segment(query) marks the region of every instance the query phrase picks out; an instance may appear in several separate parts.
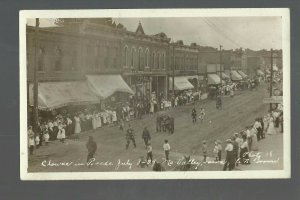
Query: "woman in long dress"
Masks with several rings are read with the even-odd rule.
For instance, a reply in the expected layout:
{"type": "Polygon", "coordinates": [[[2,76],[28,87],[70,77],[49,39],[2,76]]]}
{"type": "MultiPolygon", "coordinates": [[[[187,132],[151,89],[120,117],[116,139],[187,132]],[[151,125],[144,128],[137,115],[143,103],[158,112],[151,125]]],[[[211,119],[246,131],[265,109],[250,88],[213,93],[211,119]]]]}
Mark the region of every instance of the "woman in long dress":
{"type": "Polygon", "coordinates": [[[252,128],[251,131],[252,142],[252,146],[251,150],[253,151],[257,151],[258,149],[258,143],[257,136],[257,132],[255,128],[252,128]]]}
{"type": "Polygon", "coordinates": [[[267,134],[271,135],[276,134],[276,130],[274,124],[274,118],[272,117],[270,117],[268,125],[267,134]]]}
{"type": "Polygon", "coordinates": [[[76,134],[81,132],[80,118],[77,116],[74,117],[75,121],[75,128],[74,133],[76,134]]]}
{"type": "Polygon", "coordinates": [[[250,164],[249,153],[248,147],[247,136],[245,135],[241,136],[243,137],[243,142],[240,148],[241,148],[240,151],[240,163],[243,164],[250,164]]]}

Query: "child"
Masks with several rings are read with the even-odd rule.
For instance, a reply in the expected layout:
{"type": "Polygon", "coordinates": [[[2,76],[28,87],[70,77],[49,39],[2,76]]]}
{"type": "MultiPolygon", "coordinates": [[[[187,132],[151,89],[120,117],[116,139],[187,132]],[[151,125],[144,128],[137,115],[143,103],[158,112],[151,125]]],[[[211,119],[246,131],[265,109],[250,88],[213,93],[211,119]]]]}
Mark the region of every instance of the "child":
{"type": "Polygon", "coordinates": [[[203,157],[204,157],[203,161],[206,162],[207,154],[207,145],[205,139],[202,143],[202,149],[203,157]]]}
{"type": "Polygon", "coordinates": [[[44,133],[43,137],[44,137],[45,144],[48,146],[49,141],[49,137],[50,137],[47,129],[44,133]]]}
{"type": "Polygon", "coordinates": [[[145,160],[143,156],[142,155],[138,163],[138,166],[142,168],[148,167],[147,161],[145,160]]]}
{"type": "Polygon", "coordinates": [[[218,157],[219,158],[218,156],[219,150],[218,142],[216,140],[214,144],[215,144],[213,151],[215,157],[215,161],[219,161],[218,157]]]}

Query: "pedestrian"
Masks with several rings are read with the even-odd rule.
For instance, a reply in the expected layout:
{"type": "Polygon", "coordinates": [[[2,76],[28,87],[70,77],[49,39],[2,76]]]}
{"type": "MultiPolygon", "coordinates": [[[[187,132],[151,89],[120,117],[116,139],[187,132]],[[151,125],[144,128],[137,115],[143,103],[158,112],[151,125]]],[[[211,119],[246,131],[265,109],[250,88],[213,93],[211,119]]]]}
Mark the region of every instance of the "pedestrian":
{"type": "Polygon", "coordinates": [[[131,140],[134,146],[134,148],[136,148],[136,144],[135,139],[134,130],[132,129],[130,124],[129,123],[128,128],[126,134],[126,143],[127,141],[126,145],[126,149],[128,149],[130,142],[131,140]]]}
{"type": "Polygon", "coordinates": [[[46,145],[48,145],[50,136],[49,137],[49,133],[47,129],[44,131],[43,137],[46,145]]]}
{"type": "Polygon", "coordinates": [[[203,162],[206,162],[207,156],[207,143],[205,139],[202,143],[202,150],[203,158],[203,162]]]}
{"type": "Polygon", "coordinates": [[[245,135],[242,136],[243,142],[241,146],[240,155],[240,163],[243,164],[250,164],[249,154],[248,141],[247,136],[245,135]]]}
{"type": "Polygon", "coordinates": [[[66,137],[65,134],[65,130],[63,125],[61,124],[60,123],[58,130],[59,128],[58,132],[57,137],[58,140],[59,138],[60,142],[64,143],[65,137],[66,137]]]}
{"type": "Polygon", "coordinates": [[[142,135],[143,140],[144,140],[145,145],[146,147],[148,143],[151,139],[150,133],[149,132],[147,128],[148,127],[144,127],[144,129],[142,135]]]}
{"type": "Polygon", "coordinates": [[[232,140],[230,139],[228,139],[226,140],[227,144],[225,148],[226,154],[225,163],[223,169],[223,171],[226,171],[228,169],[230,171],[232,171],[233,170],[235,165],[234,161],[233,148],[232,140]]]}
{"type": "Polygon", "coordinates": [[[35,145],[37,149],[39,148],[40,144],[40,137],[38,133],[35,137],[35,145]]]}
{"type": "Polygon", "coordinates": [[[94,154],[95,154],[97,149],[97,145],[92,136],[89,136],[88,142],[86,143],[86,147],[88,151],[87,160],[87,164],[89,163],[92,158],[94,158],[94,154]]]}
{"type": "Polygon", "coordinates": [[[205,109],[204,108],[200,108],[200,111],[199,118],[201,122],[202,123],[203,123],[205,114],[205,109]]]}
{"type": "Polygon", "coordinates": [[[222,157],[222,145],[220,140],[217,140],[218,146],[218,161],[221,161],[222,157]]]}
{"type": "Polygon", "coordinates": [[[148,163],[149,158],[151,162],[150,163],[154,162],[153,161],[153,159],[152,148],[151,143],[148,143],[146,148],[147,152],[146,161],[148,163]]]}
{"type": "Polygon", "coordinates": [[[256,117],[254,125],[253,124],[253,128],[257,131],[257,141],[261,140],[262,138],[262,128],[261,123],[258,117],[257,119],[256,117]]]}
{"type": "Polygon", "coordinates": [[[169,144],[168,141],[169,140],[164,140],[163,148],[165,153],[165,157],[166,161],[169,161],[169,157],[170,149],[171,149],[169,144]]]}
{"type": "Polygon", "coordinates": [[[215,161],[219,161],[218,158],[218,151],[219,153],[218,143],[216,140],[214,143],[214,147],[213,152],[215,157],[215,161]]]}
{"type": "Polygon", "coordinates": [[[234,164],[235,162],[235,166],[238,166],[238,162],[239,154],[238,155],[239,151],[239,144],[236,140],[236,136],[234,136],[236,135],[232,136],[232,141],[233,149],[232,153],[233,155],[233,159],[232,157],[234,164]]]}
{"type": "Polygon", "coordinates": [[[194,107],[192,111],[192,119],[193,123],[196,123],[197,115],[197,113],[195,107],[194,107]]]}

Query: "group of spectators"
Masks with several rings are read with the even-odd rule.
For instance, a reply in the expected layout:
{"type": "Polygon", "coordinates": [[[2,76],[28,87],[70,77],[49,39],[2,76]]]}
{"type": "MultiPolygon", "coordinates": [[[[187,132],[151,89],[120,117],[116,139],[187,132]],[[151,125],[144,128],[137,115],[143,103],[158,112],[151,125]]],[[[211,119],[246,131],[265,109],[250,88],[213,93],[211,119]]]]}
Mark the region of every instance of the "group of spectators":
{"type": "MultiPolygon", "coordinates": [[[[256,118],[254,124],[250,126],[247,126],[245,130],[239,133],[235,133],[232,137],[226,140],[226,145],[225,149],[226,153],[225,163],[223,169],[224,170],[232,170],[239,164],[250,164],[249,152],[254,151],[258,151],[258,142],[266,137],[266,135],[272,135],[280,133],[283,133],[283,112],[280,110],[274,110],[269,113],[261,118],[256,118]]],[[[215,149],[219,149],[220,142],[218,140],[215,144],[214,153],[217,161],[221,159],[220,152],[215,149]]]]}

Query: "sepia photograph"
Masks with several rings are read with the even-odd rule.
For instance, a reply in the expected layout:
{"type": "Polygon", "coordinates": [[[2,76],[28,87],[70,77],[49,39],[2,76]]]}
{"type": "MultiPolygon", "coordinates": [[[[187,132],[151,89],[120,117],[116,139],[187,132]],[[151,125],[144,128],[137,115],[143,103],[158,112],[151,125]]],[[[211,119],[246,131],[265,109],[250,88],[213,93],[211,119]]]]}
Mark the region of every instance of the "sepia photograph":
{"type": "Polygon", "coordinates": [[[20,11],[20,167],[22,180],[125,179],[215,179],[290,178],[290,38],[289,9],[279,8],[275,9],[266,8],[262,9],[170,9],[82,10],[60,10],[20,11]]]}

